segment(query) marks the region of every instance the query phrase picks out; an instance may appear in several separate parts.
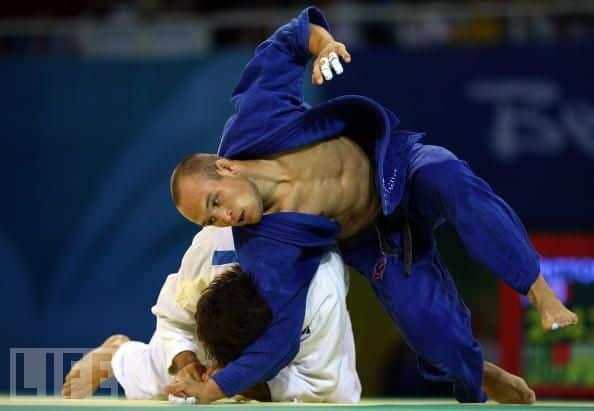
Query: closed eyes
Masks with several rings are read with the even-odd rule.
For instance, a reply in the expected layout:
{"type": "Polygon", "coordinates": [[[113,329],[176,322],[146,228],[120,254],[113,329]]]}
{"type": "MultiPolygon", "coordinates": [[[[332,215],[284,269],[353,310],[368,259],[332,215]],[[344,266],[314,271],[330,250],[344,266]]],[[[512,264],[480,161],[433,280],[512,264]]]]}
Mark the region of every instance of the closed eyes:
{"type": "MultiPolygon", "coordinates": [[[[209,208],[213,208],[218,207],[221,203],[219,199],[219,196],[217,195],[210,201],[210,194],[209,194],[206,200],[206,205],[207,209],[209,208]],[[210,206],[209,205],[210,202],[210,206]]],[[[202,224],[203,227],[208,225],[212,225],[218,220],[214,217],[215,216],[211,217],[202,224]]]]}
{"type": "MultiPolygon", "coordinates": [[[[212,208],[218,207],[220,205],[220,201],[218,195],[216,195],[212,201],[212,208]]],[[[212,216],[208,219],[207,224],[210,225],[214,225],[216,221],[216,217],[212,216]]]]}

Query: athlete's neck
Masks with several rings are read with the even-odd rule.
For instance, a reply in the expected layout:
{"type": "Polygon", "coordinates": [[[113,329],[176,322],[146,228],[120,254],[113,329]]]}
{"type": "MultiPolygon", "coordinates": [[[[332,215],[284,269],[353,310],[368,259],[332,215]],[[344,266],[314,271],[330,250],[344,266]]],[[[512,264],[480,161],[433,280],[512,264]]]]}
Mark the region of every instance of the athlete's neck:
{"type": "Polygon", "coordinates": [[[280,211],[280,207],[282,196],[281,186],[290,180],[276,160],[245,160],[240,163],[239,172],[252,183],[261,197],[263,208],[263,214],[269,214],[280,211]]]}

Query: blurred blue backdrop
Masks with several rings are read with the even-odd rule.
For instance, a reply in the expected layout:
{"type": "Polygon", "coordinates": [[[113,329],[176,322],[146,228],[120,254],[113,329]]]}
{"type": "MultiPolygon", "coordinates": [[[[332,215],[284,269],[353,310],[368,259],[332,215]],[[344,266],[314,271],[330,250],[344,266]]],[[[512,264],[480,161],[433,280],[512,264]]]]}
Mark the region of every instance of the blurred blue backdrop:
{"type": "MultiPolygon", "coordinates": [[[[168,183],[171,170],[180,159],[193,151],[215,152],[221,127],[232,109],[227,99],[251,51],[231,51],[195,59],[131,61],[97,61],[60,58],[3,58],[0,62],[0,132],[1,140],[0,163],[4,194],[0,211],[1,311],[4,315],[0,344],[0,389],[8,390],[9,347],[92,347],[114,332],[124,332],[136,339],[148,339],[155,324],[149,310],[166,275],[177,270],[179,261],[197,228],[184,221],[170,202],[168,183]]],[[[404,128],[427,131],[425,142],[447,146],[464,159],[509,201],[530,228],[574,230],[594,228],[594,45],[553,45],[524,47],[433,49],[398,51],[391,49],[353,50],[353,61],[343,76],[315,92],[308,88],[310,103],[345,93],[364,94],[377,99],[397,113],[404,128]]]]}
{"type": "Polygon", "coordinates": [[[183,220],[171,204],[168,187],[170,171],[181,158],[194,151],[216,151],[219,129],[231,111],[228,96],[249,54],[240,52],[209,56],[205,59],[161,62],[96,62],[56,59],[0,60],[0,80],[2,121],[0,127],[2,139],[1,163],[5,194],[1,203],[0,258],[2,265],[1,287],[5,295],[0,301],[0,308],[5,317],[0,343],[0,389],[8,389],[9,347],[92,347],[114,332],[123,332],[136,339],[147,340],[155,326],[150,310],[166,275],[177,270],[181,257],[197,228],[183,220]]]}

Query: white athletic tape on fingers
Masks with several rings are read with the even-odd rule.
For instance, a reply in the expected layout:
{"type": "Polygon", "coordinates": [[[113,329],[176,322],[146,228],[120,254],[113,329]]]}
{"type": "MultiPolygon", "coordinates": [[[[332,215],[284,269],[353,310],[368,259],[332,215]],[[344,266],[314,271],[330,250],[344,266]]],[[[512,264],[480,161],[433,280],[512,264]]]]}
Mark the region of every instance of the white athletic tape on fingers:
{"type": "Polygon", "coordinates": [[[320,66],[321,72],[325,80],[330,80],[333,78],[332,69],[331,71],[329,60],[324,57],[320,59],[320,66]]]}
{"type": "Polygon", "coordinates": [[[551,330],[556,330],[560,328],[559,324],[555,322],[555,324],[554,322],[551,326],[551,330]]]}
{"type": "Polygon", "coordinates": [[[337,75],[338,75],[342,74],[344,70],[336,53],[333,52],[329,54],[329,60],[331,67],[337,75]]]}

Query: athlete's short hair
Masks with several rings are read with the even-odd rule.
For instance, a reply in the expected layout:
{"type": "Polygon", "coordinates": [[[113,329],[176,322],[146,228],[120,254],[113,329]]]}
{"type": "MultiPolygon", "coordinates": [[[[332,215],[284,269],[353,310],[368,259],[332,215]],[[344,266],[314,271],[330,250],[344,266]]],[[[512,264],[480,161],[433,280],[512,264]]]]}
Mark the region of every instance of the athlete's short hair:
{"type": "Polygon", "coordinates": [[[237,264],[215,278],[203,292],[199,299],[195,316],[197,337],[203,345],[207,354],[220,366],[224,366],[238,358],[245,349],[265,331],[272,319],[272,313],[267,303],[259,293],[256,286],[251,277],[244,273],[237,264]]]}
{"type": "Polygon", "coordinates": [[[217,154],[195,153],[183,159],[175,168],[172,173],[170,180],[170,189],[173,202],[178,206],[180,199],[180,182],[183,177],[205,177],[209,179],[218,179],[221,177],[218,173],[216,167],[216,161],[221,158],[217,154]]]}

